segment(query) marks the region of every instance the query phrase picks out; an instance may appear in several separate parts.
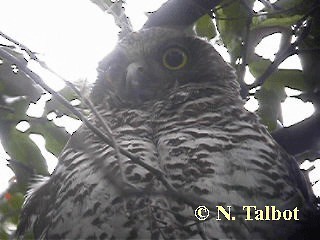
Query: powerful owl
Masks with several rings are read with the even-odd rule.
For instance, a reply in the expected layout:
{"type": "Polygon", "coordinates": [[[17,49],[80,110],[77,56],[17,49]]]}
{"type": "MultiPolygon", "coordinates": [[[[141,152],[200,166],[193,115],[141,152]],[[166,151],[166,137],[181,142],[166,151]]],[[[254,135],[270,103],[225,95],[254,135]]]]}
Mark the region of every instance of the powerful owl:
{"type": "Polygon", "coordinates": [[[26,198],[17,233],[21,239],[31,227],[36,239],[288,239],[298,230],[313,201],[309,186],[295,161],[274,141],[256,115],[245,110],[234,71],[208,42],[176,30],[161,28],[149,28],[130,34],[119,42],[114,51],[101,61],[98,69],[99,75],[91,95],[92,101],[98,114],[91,114],[88,120],[103,133],[112,135],[113,147],[84,125],[73,134],[59,158],[58,166],[49,178],[35,185],[26,198]],[[206,205],[207,211],[196,211],[200,216],[211,213],[206,220],[200,221],[195,216],[195,208],[206,205]]]}

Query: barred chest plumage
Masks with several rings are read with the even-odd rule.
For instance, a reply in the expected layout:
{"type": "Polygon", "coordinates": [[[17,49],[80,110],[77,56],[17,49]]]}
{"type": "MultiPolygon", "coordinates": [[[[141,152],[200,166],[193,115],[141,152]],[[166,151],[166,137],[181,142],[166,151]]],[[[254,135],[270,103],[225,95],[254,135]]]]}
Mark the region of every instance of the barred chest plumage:
{"type": "MultiPolygon", "coordinates": [[[[288,208],[301,207],[302,193],[296,190],[298,184],[288,171],[290,162],[278,160],[287,156],[275,149],[275,144],[253,115],[242,108],[241,101],[232,104],[232,99],[222,99],[219,88],[193,88],[179,91],[162,101],[156,103],[147,109],[116,110],[111,112],[101,112],[111,127],[116,140],[120,146],[140,156],[142,160],[154,167],[163,171],[174,188],[181,193],[181,199],[171,196],[167,189],[150,172],[123,156],[118,161],[115,151],[85,128],[77,133],[84,142],[81,146],[71,140],[68,145],[77,147],[64,152],[61,158],[60,176],[64,183],[57,193],[58,200],[51,212],[53,217],[52,225],[48,232],[48,236],[53,237],[101,236],[109,238],[114,237],[121,239],[127,237],[140,239],[161,236],[160,228],[167,237],[178,238],[196,237],[198,233],[192,208],[183,202],[183,198],[192,199],[195,204],[208,205],[212,208],[218,205],[231,206],[238,213],[244,205],[253,205],[261,207],[268,205],[284,206],[288,208]],[[60,235],[50,234],[58,231],[60,235]],[[90,229],[83,229],[90,224],[90,229]],[[181,228],[182,225],[191,227],[181,228]]],[[[249,238],[253,236],[271,238],[285,234],[278,231],[271,231],[273,223],[246,222],[241,215],[236,222],[219,222],[214,220],[203,223],[209,237],[216,238],[249,238]]],[[[282,223],[286,228],[295,227],[295,223],[282,223]]]]}

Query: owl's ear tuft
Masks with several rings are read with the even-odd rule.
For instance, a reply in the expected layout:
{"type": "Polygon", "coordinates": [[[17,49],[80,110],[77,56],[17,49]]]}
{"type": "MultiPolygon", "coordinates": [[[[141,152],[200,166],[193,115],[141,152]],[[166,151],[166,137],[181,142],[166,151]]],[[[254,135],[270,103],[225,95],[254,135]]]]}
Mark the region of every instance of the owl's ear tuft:
{"type": "Polygon", "coordinates": [[[98,104],[102,102],[100,101],[105,101],[105,97],[116,94],[116,90],[119,89],[122,83],[121,79],[127,65],[127,58],[125,54],[121,51],[118,50],[120,49],[116,49],[104,58],[99,64],[97,69],[98,75],[97,79],[92,89],[91,94],[91,99],[93,103],[98,104]]]}
{"type": "Polygon", "coordinates": [[[97,69],[98,75],[91,92],[90,98],[94,104],[98,104],[102,102],[106,96],[106,92],[111,91],[112,91],[113,87],[112,81],[107,71],[109,67],[109,61],[110,57],[108,56],[107,56],[100,62],[98,67],[97,69]]]}
{"type": "Polygon", "coordinates": [[[95,82],[91,92],[90,98],[91,100],[94,104],[95,105],[99,103],[104,99],[105,95],[106,89],[108,89],[108,85],[106,80],[103,80],[103,78],[101,75],[95,82]]]}
{"type": "Polygon", "coordinates": [[[91,100],[94,104],[95,105],[103,100],[105,93],[106,89],[108,88],[108,84],[106,79],[104,79],[104,72],[101,70],[103,69],[98,68],[97,71],[98,71],[98,75],[97,79],[94,84],[91,92],[90,97],[91,100]]]}

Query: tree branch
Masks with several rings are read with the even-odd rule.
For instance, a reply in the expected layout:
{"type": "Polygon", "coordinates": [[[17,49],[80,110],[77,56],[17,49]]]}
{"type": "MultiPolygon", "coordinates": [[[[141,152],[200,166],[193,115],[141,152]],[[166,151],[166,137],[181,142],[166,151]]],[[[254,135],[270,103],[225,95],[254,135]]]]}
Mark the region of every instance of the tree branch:
{"type": "MultiPolygon", "coordinates": [[[[317,113],[312,116],[294,125],[280,129],[275,131],[271,134],[276,141],[290,154],[295,155],[300,154],[313,148],[318,146],[316,145],[320,143],[320,113],[317,113]]],[[[320,157],[320,152],[319,155],[320,157]]]]}
{"type": "MultiPolygon", "coordinates": [[[[91,123],[82,113],[75,108],[59,93],[55,91],[46,84],[37,74],[33,72],[27,67],[25,63],[10,53],[0,48],[0,55],[9,61],[17,65],[18,69],[40,86],[45,90],[51,94],[63,105],[72,113],[76,116],[95,134],[103,141],[110,146],[118,151],[122,154],[127,157],[133,162],[138,165],[144,168],[154,175],[163,185],[167,189],[171,196],[175,197],[177,199],[182,201],[192,207],[196,207],[200,204],[209,204],[208,202],[200,197],[190,194],[188,195],[175,189],[168,180],[164,172],[150,165],[144,161],[138,156],[132,153],[121,147],[116,145],[115,141],[102,131],[91,123]],[[194,200],[197,199],[197,201],[194,200]]],[[[103,125],[105,124],[103,121],[103,125]]]]}
{"type": "Polygon", "coordinates": [[[143,28],[147,28],[160,26],[181,27],[187,27],[194,23],[197,19],[206,14],[210,13],[222,0],[170,0],[164,4],[156,11],[151,14],[148,19],[143,28]]]}

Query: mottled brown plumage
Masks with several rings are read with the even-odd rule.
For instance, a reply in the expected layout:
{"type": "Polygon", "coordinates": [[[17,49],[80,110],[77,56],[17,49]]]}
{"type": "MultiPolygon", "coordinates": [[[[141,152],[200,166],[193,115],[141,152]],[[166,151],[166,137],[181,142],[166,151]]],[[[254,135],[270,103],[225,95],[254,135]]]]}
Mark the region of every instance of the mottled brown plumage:
{"type": "MultiPolygon", "coordinates": [[[[155,28],[131,34],[120,42],[113,52],[100,63],[99,77],[92,93],[92,99],[98,111],[111,128],[116,142],[121,147],[138,156],[146,163],[163,172],[166,180],[177,192],[170,190],[152,173],[121,154],[119,160],[115,151],[84,125],[73,135],[59,158],[59,164],[51,177],[34,188],[26,199],[18,232],[22,236],[31,225],[37,238],[48,239],[229,239],[286,239],[299,229],[299,221],[244,221],[242,206],[251,204],[263,209],[267,204],[281,210],[298,208],[301,220],[311,206],[312,196],[308,186],[295,161],[282,150],[270,136],[264,126],[260,124],[256,115],[245,110],[239,94],[239,87],[233,70],[207,42],[174,30],[155,28]],[[214,210],[217,205],[231,206],[236,217],[235,221],[217,221],[214,210]],[[199,223],[194,216],[194,208],[198,205],[206,205],[211,211],[212,219],[199,223]]],[[[92,124],[104,130],[93,114],[90,118],[92,124]]]]}

